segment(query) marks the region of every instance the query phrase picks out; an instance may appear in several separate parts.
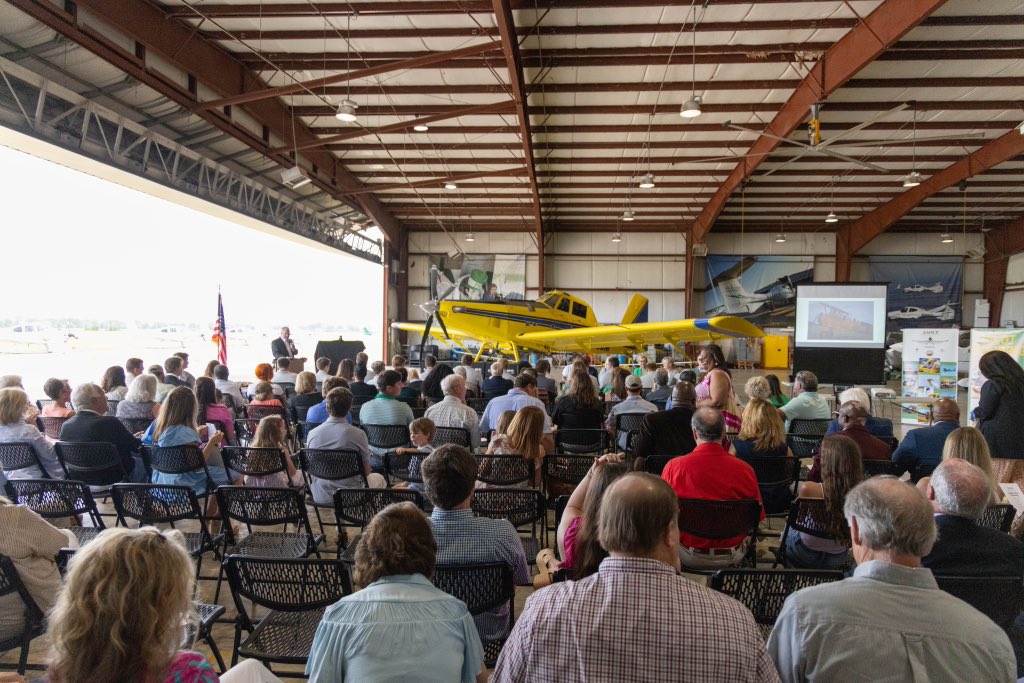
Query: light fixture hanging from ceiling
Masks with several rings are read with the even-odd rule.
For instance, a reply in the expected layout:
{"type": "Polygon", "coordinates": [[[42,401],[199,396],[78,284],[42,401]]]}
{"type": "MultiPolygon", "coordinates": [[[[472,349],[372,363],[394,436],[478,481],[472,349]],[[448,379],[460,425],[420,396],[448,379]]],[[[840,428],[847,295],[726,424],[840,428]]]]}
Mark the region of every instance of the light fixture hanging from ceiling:
{"type": "Polygon", "coordinates": [[[613,234],[611,241],[614,243],[620,243],[621,241],[621,234],[617,232],[613,234]]]}
{"type": "MultiPolygon", "coordinates": [[[[351,77],[347,81],[347,92],[346,97],[338,107],[335,115],[337,119],[343,122],[353,123],[357,121],[356,109],[359,105],[351,99],[351,77]]],[[[351,40],[351,20],[352,16],[350,12],[347,19],[346,48],[346,73],[351,73],[351,55],[352,51],[351,40]]]]}
{"type": "Polygon", "coordinates": [[[454,190],[458,189],[458,187],[456,183],[451,181],[448,181],[444,183],[444,189],[449,190],[454,190]]]}
{"type": "Polygon", "coordinates": [[[911,172],[902,177],[902,187],[915,187],[921,184],[922,180],[922,176],[916,171],[911,171],[911,172]]]}
{"type": "Polygon", "coordinates": [[[692,46],[692,93],[689,99],[682,104],[680,110],[680,116],[684,118],[694,118],[700,116],[701,112],[702,98],[696,92],[696,48],[697,26],[697,13],[695,4],[692,4],[693,13],[692,20],[693,35],[692,46]]]}
{"type": "Polygon", "coordinates": [[[620,219],[624,222],[631,222],[635,220],[635,213],[631,210],[625,209],[620,219]]]}
{"type": "Polygon", "coordinates": [[[465,241],[468,242],[474,242],[475,240],[474,233],[472,232],[467,232],[466,234],[465,241]]]}
{"type": "Polygon", "coordinates": [[[774,241],[777,243],[785,243],[786,241],[786,237],[785,233],[779,232],[776,236],[774,241]]]}
{"type": "Polygon", "coordinates": [[[656,186],[653,174],[649,172],[643,176],[638,186],[642,189],[650,189],[656,186]]]}
{"type": "Polygon", "coordinates": [[[836,223],[839,221],[839,217],[833,212],[835,211],[830,211],[826,216],[824,220],[825,223],[836,223]]]}
{"type": "Polygon", "coordinates": [[[834,211],[834,191],[837,178],[833,177],[832,181],[830,203],[830,211],[825,218],[825,223],[837,223],[839,219],[837,215],[834,211]]]}
{"type": "Polygon", "coordinates": [[[940,237],[942,243],[946,244],[953,243],[954,240],[949,232],[944,232],[940,237]]]}
{"type": "Polygon", "coordinates": [[[922,177],[916,170],[916,126],[917,110],[916,103],[912,113],[912,166],[911,171],[902,177],[902,187],[914,187],[920,185],[922,181],[922,177]]]}
{"type": "Polygon", "coordinates": [[[421,123],[422,124],[417,124],[413,126],[413,130],[417,132],[425,132],[429,131],[429,126],[421,123]]]}

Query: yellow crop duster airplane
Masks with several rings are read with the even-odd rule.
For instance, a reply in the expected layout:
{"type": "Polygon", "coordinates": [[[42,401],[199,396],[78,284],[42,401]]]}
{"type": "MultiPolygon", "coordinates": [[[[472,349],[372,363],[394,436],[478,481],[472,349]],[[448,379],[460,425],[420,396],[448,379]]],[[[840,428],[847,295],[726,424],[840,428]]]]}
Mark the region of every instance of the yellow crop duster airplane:
{"type": "Polygon", "coordinates": [[[497,355],[508,355],[518,361],[522,350],[545,352],[568,351],[611,353],[641,351],[648,345],[659,344],[710,341],[727,338],[761,337],[765,334],[756,326],[739,317],[729,316],[661,322],[647,322],[647,298],[635,293],[619,325],[605,325],[598,323],[592,309],[584,300],[562,291],[547,292],[537,300],[500,300],[446,301],[458,287],[435,268],[430,273],[430,301],[420,306],[429,315],[425,323],[394,323],[392,328],[421,335],[421,354],[429,337],[466,349],[478,343],[477,360],[487,352],[497,355]]]}

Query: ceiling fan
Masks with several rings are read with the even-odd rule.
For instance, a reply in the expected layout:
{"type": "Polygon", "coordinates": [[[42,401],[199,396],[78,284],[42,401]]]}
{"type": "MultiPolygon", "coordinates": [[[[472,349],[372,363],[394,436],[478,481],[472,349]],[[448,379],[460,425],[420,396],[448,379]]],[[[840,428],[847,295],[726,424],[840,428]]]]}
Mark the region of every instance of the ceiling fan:
{"type": "MultiPolygon", "coordinates": [[[[821,141],[819,113],[824,103],[817,103],[811,106],[811,118],[807,123],[808,142],[777,136],[726,121],[723,127],[773,139],[803,149],[782,164],[761,174],[760,177],[769,176],[789,163],[806,155],[814,153],[839,159],[873,170],[887,173],[892,170],[838,152],[832,148],[869,147],[885,146],[891,143],[904,142],[904,139],[862,140],[844,142],[846,138],[891,115],[916,106],[916,102],[911,101],[903,103],[889,110],[876,114],[867,120],[848,129],[826,140],[821,141]]],[[[983,138],[982,133],[971,133],[917,138],[915,133],[911,138],[912,144],[931,141],[953,139],[957,140],[983,138]]]]}

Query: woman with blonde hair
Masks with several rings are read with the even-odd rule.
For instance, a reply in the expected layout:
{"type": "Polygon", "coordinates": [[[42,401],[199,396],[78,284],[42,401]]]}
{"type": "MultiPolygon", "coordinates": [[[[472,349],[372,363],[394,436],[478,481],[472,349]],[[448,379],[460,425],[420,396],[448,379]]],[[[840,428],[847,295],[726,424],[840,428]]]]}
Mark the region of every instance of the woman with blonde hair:
{"type": "Polygon", "coordinates": [[[296,395],[289,400],[289,409],[293,420],[297,423],[305,420],[306,415],[309,409],[323,401],[322,392],[317,390],[316,375],[308,371],[304,371],[297,374],[295,386],[296,395]]]}
{"type": "Polygon", "coordinates": [[[180,533],[173,530],[109,528],[72,557],[65,585],[49,618],[50,654],[46,676],[51,683],[216,683],[250,683],[279,681],[255,660],[247,660],[220,677],[200,653],[179,650],[183,625],[195,620],[193,601],[195,570],[180,533]]]}
{"type": "Polygon", "coordinates": [[[864,479],[862,459],[859,447],[852,439],[839,434],[825,436],[820,447],[822,475],[822,482],[801,482],[798,491],[798,498],[809,499],[824,499],[826,516],[825,525],[830,538],[824,538],[790,530],[786,537],[786,559],[791,566],[812,569],[838,569],[848,564],[851,544],[850,534],[843,508],[846,495],[864,479]]]}
{"type": "Polygon", "coordinates": [[[792,455],[792,451],[788,448],[783,419],[767,399],[753,398],[744,409],[741,428],[737,437],[733,439],[729,452],[741,458],[792,455]]]}
{"type": "Polygon", "coordinates": [[[40,472],[37,466],[16,470],[3,470],[7,479],[22,479],[48,477],[59,479],[66,478],[64,472],[55,454],[53,447],[34,425],[27,424],[24,419],[27,410],[28,398],[25,392],[17,388],[0,388],[0,443],[24,442],[30,444],[46,472],[40,472]]]}
{"type": "MultiPolygon", "coordinates": [[[[990,505],[997,504],[1002,498],[1002,492],[995,479],[992,466],[992,460],[988,444],[984,436],[979,430],[972,427],[961,427],[950,432],[944,443],[942,454],[943,461],[955,458],[962,459],[982,469],[994,487],[990,501],[990,505]]],[[[916,485],[920,491],[927,493],[931,476],[920,478],[916,485]]]]}
{"type": "Polygon", "coordinates": [[[244,476],[244,482],[246,486],[273,487],[300,487],[303,483],[302,475],[296,469],[293,463],[288,442],[288,430],[284,419],[278,415],[271,415],[261,418],[249,445],[254,448],[273,448],[283,452],[287,473],[281,472],[266,476],[244,476]]]}
{"type": "Polygon", "coordinates": [[[535,406],[526,406],[517,411],[508,428],[506,433],[498,436],[493,439],[486,454],[517,454],[534,463],[534,477],[533,486],[539,486],[541,481],[543,459],[545,455],[545,449],[543,445],[545,421],[543,411],[535,406]]]}
{"type": "Polygon", "coordinates": [[[772,395],[771,387],[766,377],[762,376],[752,376],[747,381],[744,387],[744,390],[749,400],[760,399],[770,402],[772,395]]]}

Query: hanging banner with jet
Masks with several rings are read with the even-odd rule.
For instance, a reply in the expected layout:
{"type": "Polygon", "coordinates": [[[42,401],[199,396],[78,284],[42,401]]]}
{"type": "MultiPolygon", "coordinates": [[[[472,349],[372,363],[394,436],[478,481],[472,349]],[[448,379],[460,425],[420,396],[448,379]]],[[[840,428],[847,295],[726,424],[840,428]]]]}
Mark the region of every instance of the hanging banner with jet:
{"type": "Polygon", "coordinates": [[[796,285],[813,281],[814,264],[812,259],[800,257],[780,257],[707,255],[706,262],[709,287],[705,295],[705,315],[709,317],[716,315],[733,315],[744,318],[761,327],[781,327],[794,325],[795,319],[796,285]]]}
{"type": "Polygon", "coordinates": [[[888,282],[887,331],[909,328],[951,327],[961,323],[962,289],[962,257],[951,257],[872,256],[869,260],[870,279],[875,282],[888,282]]]}
{"type": "MultiPolygon", "coordinates": [[[[903,335],[902,372],[902,396],[920,398],[938,398],[947,397],[956,400],[957,394],[958,341],[959,331],[951,328],[945,329],[922,328],[904,330],[903,335]]],[[[928,424],[928,410],[926,404],[904,404],[901,413],[902,423],[907,424],[928,424]]]]}
{"type": "Polygon", "coordinates": [[[504,299],[521,299],[525,298],[526,262],[524,255],[489,255],[461,254],[456,256],[438,255],[430,257],[430,266],[436,266],[450,281],[458,284],[458,291],[450,298],[454,300],[473,300],[496,301],[504,299]]]}

